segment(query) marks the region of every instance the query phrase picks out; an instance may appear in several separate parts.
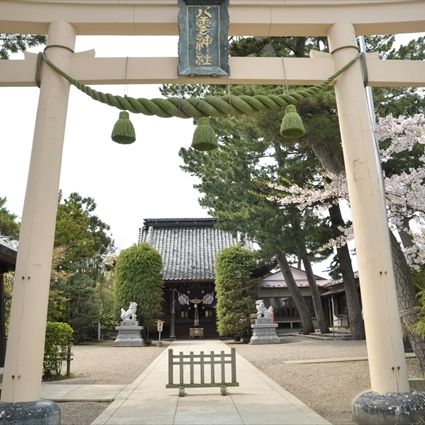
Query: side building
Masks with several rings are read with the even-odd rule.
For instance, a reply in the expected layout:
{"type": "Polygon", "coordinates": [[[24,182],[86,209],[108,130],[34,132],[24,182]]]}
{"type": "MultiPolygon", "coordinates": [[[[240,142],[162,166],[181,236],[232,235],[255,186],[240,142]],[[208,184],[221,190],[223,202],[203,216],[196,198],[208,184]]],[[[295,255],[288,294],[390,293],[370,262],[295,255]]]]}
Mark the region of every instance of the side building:
{"type": "MultiPolygon", "coordinates": [[[[237,235],[215,228],[216,219],[211,218],[164,218],[160,219],[145,219],[143,226],[139,232],[139,243],[148,243],[160,253],[163,261],[165,327],[163,335],[167,337],[185,338],[196,336],[203,336],[208,338],[217,337],[215,307],[216,303],[215,288],[215,260],[217,253],[225,248],[234,246],[241,242],[237,235]]],[[[252,249],[252,244],[244,243],[248,249],[252,249]]]]}
{"type": "MultiPolygon", "coordinates": [[[[263,299],[266,307],[273,306],[275,315],[274,319],[280,328],[299,329],[301,326],[301,320],[297,309],[291,296],[286,282],[282,272],[278,270],[270,273],[263,278],[259,287],[258,298],[263,299]]],[[[291,266],[291,272],[296,284],[300,291],[308,307],[316,329],[317,326],[312,299],[312,293],[308,281],[306,273],[301,269],[291,266]]],[[[332,327],[330,311],[328,307],[328,301],[323,298],[323,294],[328,290],[328,286],[332,284],[332,281],[323,278],[319,276],[315,275],[315,280],[322,298],[322,302],[329,325],[332,327]]]]}

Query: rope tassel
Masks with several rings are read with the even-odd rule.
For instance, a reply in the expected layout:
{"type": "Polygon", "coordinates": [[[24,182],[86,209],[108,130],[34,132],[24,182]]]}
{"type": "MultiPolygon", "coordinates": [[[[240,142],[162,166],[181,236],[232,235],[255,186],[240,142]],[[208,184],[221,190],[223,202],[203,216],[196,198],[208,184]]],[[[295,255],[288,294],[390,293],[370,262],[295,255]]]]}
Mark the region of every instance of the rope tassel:
{"type": "Polygon", "coordinates": [[[291,104],[286,107],[284,116],[283,117],[280,129],[280,133],[281,133],[283,137],[290,139],[294,139],[302,137],[305,133],[305,129],[301,118],[297,111],[295,106],[291,104]]]}
{"type": "Polygon", "coordinates": [[[129,118],[129,113],[126,111],[121,111],[119,114],[119,118],[115,124],[112,131],[111,137],[114,142],[121,144],[129,144],[133,143],[136,139],[134,127],[129,118]]]}
{"type": "Polygon", "coordinates": [[[218,147],[216,134],[209,121],[209,117],[202,117],[198,119],[197,126],[193,135],[192,144],[192,148],[193,148],[199,151],[208,151],[216,149],[218,147]]]}

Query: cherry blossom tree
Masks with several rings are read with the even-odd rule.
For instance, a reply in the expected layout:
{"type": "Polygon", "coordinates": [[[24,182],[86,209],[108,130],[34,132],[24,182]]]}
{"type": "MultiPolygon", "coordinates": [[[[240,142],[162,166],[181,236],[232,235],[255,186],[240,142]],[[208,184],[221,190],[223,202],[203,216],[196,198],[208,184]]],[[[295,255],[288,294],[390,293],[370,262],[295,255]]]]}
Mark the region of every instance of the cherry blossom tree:
{"type": "MultiPolygon", "coordinates": [[[[411,266],[421,266],[425,265],[425,198],[425,114],[418,114],[412,117],[401,116],[396,118],[391,115],[384,118],[380,118],[375,131],[377,142],[380,146],[380,153],[383,170],[383,178],[388,217],[391,228],[397,231],[401,239],[406,257],[411,266]]],[[[320,180],[309,186],[272,187],[275,192],[274,199],[279,198],[281,205],[296,204],[300,210],[313,207],[319,215],[331,205],[343,201],[348,202],[348,193],[345,175],[325,172],[320,180]]],[[[342,235],[324,246],[344,244],[348,240],[353,238],[352,228],[341,228],[342,235]]]]}

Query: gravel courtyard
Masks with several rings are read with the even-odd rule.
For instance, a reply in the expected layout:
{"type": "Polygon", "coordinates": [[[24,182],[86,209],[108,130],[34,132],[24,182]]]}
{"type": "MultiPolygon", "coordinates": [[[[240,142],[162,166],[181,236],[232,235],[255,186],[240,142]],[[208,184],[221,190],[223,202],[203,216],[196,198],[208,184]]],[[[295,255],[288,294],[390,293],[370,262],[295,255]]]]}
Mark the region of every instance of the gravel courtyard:
{"type": "MultiPolygon", "coordinates": [[[[367,361],[361,360],[343,361],[334,361],[337,359],[362,357],[366,356],[366,346],[364,341],[326,341],[298,336],[285,336],[281,344],[269,345],[256,345],[242,344],[231,341],[226,342],[231,347],[235,347],[238,353],[244,357],[264,373],[335,425],[351,425],[351,401],[354,396],[370,387],[367,361]]],[[[71,368],[73,378],[60,381],[61,383],[102,384],[126,384],[132,382],[157,356],[167,346],[161,347],[113,347],[111,340],[100,343],[73,347],[74,357],[71,368]]],[[[89,425],[107,405],[107,403],[81,402],[59,403],[63,416],[63,425],[89,425]]],[[[408,359],[409,377],[421,377],[417,359],[408,359]]]]}

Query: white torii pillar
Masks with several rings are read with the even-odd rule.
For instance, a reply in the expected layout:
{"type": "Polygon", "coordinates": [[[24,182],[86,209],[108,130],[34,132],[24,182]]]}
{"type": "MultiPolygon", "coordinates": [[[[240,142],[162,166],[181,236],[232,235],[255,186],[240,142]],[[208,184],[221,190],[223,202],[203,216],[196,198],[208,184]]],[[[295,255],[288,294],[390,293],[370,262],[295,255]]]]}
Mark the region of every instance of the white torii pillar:
{"type": "MultiPolygon", "coordinates": [[[[18,252],[12,298],[10,325],[5,363],[1,401],[14,403],[39,400],[42,373],[49,288],[56,219],[61,162],[69,93],[69,83],[48,67],[43,65],[39,100],[27,186],[20,235],[20,243],[18,252]]],[[[69,68],[75,41],[75,32],[73,27],[65,22],[54,22],[49,25],[48,36],[48,56],[64,70],[69,68]]],[[[37,409],[29,408],[27,414],[37,417],[37,409]]],[[[25,417],[21,417],[22,422],[25,423],[25,417]]]]}
{"type": "MultiPolygon", "coordinates": [[[[372,130],[362,72],[361,65],[358,61],[339,77],[335,85],[336,98],[347,181],[351,208],[358,263],[371,383],[371,391],[359,395],[353,402],[353,419],[360,424],[408,424],[423,414],[425,397],[409,391],[409,386],[396,293],[388,225],[379,155],[372,130]]],[[[336,68],[339,68],[350,60],[358,47],[353,25],[347,22],[333,24],[328,34],[329,46],[334,58],[336,68]]]]}

